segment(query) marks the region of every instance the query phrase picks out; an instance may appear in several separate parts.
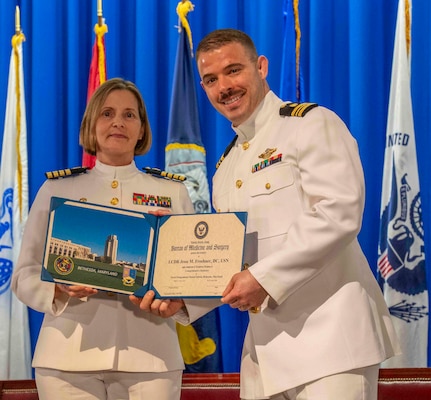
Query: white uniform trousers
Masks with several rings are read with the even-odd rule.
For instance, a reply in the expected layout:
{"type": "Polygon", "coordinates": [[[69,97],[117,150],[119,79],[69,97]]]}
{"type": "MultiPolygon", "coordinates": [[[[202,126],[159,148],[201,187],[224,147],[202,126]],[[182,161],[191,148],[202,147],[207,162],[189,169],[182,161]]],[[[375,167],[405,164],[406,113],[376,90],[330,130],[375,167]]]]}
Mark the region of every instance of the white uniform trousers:
{"type": "Polygon", "coordinates": [[[269,400],[363,400],[377,400],[378,396],[377,390],[378,386],[379,365],[373,365],[373,366],[361,368],[330,376],[326,377],[320,379],[287,391],[270,397],[269,400]]]}
{"type": "Polygon", "coordinates": [[[163,372],[121,372],[117,371],[69,372],[43,368],[36,368],[35,373],[36,383],[40,400],[146,400],[180,400],[182,370],[163,372]]]}

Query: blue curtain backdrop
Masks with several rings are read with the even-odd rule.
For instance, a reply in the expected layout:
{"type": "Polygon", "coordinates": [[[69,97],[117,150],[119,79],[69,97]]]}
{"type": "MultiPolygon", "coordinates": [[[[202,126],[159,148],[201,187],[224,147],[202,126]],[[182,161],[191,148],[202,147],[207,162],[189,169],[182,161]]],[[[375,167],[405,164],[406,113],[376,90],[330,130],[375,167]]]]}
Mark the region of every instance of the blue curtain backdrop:
{"type": "MultiPolygon", "coordinates": [[[[358,142],[365,172],[367,189],[366,206],[360,240],[374,272],[376,268],[384,146],[397,4],[399,0],[300,0],[300,19],[302,35],[301,60],[304,83],[304,99],[329,107],[341,116],[358,142]]],[[[44,172],[81,165],[82,151],[78,144],[79,126],[86,102],[88,73],[94,36],[93,27],[97,20],[97,0],[1,0],[0,5],[0,125],[3,129],[9,60],[14,24],[15,6],[20,5],[22,29],[27,39],[23,46],[28,133],[30,202],[44,180],[44,172]]],[[[108,78],[118,76],[134,81],[141,90],[145,98],[155,139],[152,149],[147,156],[137,158],[137,166],[154,166],[163,168],[173,72],[178,35],[177,30],[176,0],[103,0],[103,12],[109,30],[105,36],[108,78]]],[[[195,9],[188,17],[192,29],[194,47],[206,33],[216,28],[229,27],[243,29],[254,39],[259,53],[266,55],[270,61],[269,85],[277,93],[280,85],[283,33],[283,0],[194,0],[195,9]]],[[[431,2],[427,0],[412,0],[413,7],[412,44],[412,94],[424,223],[426,251],[431,258],[430,166],[431,134],[430,130],[431,66],[431,2]]],[[[214,173],[216,162],[232,138],[230,124],[212,109],[202,90],[198,88],[199,109],[209,177],[214,173]]],[[[39,314],[31,312],[33,348],[41,320],[39,314]]],[[[240,350],[232,340],[235,350],[232,361],[226,365],[225,371],[235,371],[238,366],[240,350]]],[[[232,337],[242,338],[244,327],[232,322],[232,337]]]]}

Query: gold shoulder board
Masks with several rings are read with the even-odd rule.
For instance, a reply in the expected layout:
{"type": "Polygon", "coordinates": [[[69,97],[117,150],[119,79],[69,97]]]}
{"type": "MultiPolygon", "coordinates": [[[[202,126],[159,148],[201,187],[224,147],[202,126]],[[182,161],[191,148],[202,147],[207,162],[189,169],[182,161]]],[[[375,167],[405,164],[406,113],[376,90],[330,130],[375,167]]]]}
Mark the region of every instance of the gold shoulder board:
{"type": "Polygon", "coordinates": [[[67,177],[79,174],[84,173],[88,170],[88,167],[75,167],[73,168],[65,169],[46,172],[45,175],[47,179],[56,179],[60,178],[67,177]]]}
{"type": "Polygon", "coordinates": [[[220,158],[218,162],[216,164],[216,169],[218,169],[220,165],[223,161],[224,159],[228,154],[232,148],[235,144],[238,137],[238,135],[235,135],[234,139],[231,141],[225,150],[223,154],[220,158]]]}
{"type": "Polygon", "coordinates": [[[280,116],[289,116],[304,117],[309,111],[318,106],[318,104],[316,103],[286,103],[281,106],[279,112],[280,116]]]}
{"type": "Polygon", "coordinates": [[[154,176],[162,177],[168,179],[178,181],[184,181],[187,179],[186,176],[167,172],[168,171],[163,171],[157,168],[143,167],[143,171],[154,176]]]}

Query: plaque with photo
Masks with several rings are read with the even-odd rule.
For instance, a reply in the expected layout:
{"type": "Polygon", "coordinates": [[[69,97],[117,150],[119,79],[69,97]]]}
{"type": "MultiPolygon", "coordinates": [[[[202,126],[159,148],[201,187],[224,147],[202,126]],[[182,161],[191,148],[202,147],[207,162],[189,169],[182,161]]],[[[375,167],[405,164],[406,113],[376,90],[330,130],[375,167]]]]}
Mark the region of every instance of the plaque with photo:
{"type": "Polygon", "coordinates": [[[197,298],[220,297],[231,277],[243,268],[243,263],[247,212],[207,214],[167,215],[161,216],[56,197],[52,197],[41,277],[43,280],[73,285],[83,285],[102,290],[142,296],[150,289],[155,291],[157,298],[197,298]]]}

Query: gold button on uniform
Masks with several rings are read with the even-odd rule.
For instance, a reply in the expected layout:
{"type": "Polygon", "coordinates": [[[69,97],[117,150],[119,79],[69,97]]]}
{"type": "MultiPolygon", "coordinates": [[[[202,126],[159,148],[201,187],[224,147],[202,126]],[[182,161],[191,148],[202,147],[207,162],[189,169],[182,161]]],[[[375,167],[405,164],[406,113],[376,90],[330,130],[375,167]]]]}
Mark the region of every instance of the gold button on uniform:
{"type": "Polygon", "coordinates": [[[79,201],[82,202],[87,202],[87,198],[80,198],[79,201]]]}
{"type": "Polygon", "coordinates": [[[271,188],[271,184],[270,183],[266,183],[265,188],[269,190],[271,188]]]}
{"type": "Polygon", "coordinates": [[[116,188],[118,187],[118,182],[117,180],[113,180],[111,184],[111,187],[115,189],[116,188]]]}
{"type": "Polygon", "coordinates": [[[117,205],[119,203],[119,199],[115,197],[111,199],[111,204],[113,205],[117,205]]]}
{"type": "Polygon", "coordinates": [[[247,150],[248,149],[250,145],[249,142],[244,142],[242,145],[243,150],[247,150]]]}
{"type": "Polygon", "coordinates": [[[236,182],[236,186],[238,189],[241,188],[241,187],[243,183],[241,180],[237,180],[236,182]]]}

